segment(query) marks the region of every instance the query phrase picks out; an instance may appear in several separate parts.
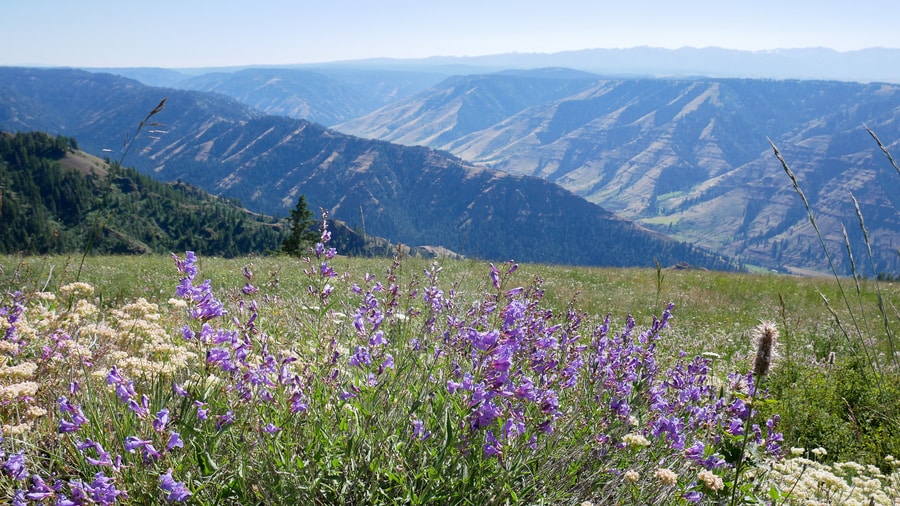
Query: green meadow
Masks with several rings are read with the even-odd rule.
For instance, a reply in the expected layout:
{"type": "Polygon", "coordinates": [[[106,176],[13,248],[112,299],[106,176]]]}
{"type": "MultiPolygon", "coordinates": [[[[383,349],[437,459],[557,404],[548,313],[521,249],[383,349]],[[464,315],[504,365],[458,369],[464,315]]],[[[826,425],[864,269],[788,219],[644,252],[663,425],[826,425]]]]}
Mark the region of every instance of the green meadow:
{"type": "Polygon", "coordinates": [[[434,504],[893,504],[900,496],[895,456],[900,456],[900,392],[894,336],[900,329],[900,283],[859,278],[805,277],[696,270],[593,268],[420,258],[370,259],[335,256],[320,248],[305,259],[281,256],[234,259],[179,257],[181,271],[168,256],[88,256],[80,267],[80,257],[5,257],[0,259],[3,320],[7,335],[0,358],[0,386],[3,390],[0,494],[20,504],[190,503],[195,504],[434,504]],[[760,330],[776,338],[762,360],[760,330]]]}

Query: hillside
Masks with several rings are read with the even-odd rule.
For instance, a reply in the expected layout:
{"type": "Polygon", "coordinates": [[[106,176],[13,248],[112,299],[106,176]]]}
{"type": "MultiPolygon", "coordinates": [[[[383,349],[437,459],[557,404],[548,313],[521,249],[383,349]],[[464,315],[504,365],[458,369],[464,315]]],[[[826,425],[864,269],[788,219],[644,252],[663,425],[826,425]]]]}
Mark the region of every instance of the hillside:
{"type": "Polygon", "coordinates": [[[284,234],[283,223],[247,212],[233,202],[209,196],[196,188],[182,183],[164,184],[130,169],[122,168],[77,150],[76,140],[61,136],[53,137],[40,133],[11,134],[0,132],[0,253],[42,254],[82,252],[91,240],[91,252],[123,254],[162,253],[192,250],[215,256],[235,256],[277,249],[284,234]]]}
{"type": "Polygon", "coordinates": [[[621,266],[653,266],[656,259],[665,266],[682,261],[702,267],[727,268],[731,265],[720,258],[618,218],[598,206],[540,178],[512,175],[473,166],[455,157],[425,148],[411,148],[342,134],[305,121],[264,115],[232,100],[213,94],[147,87],[125,78],[70,70],[0,69],[0,128],[15,130],[37,124],[53,126],[47,130],[77,138],[83,149],[97,154],[107,148],[114,157],[118,141],[166,95],[167,108],[153,119],[160,124],[138,139],[130,164],[165,181],[182,180],[216,194],[240,199],[248,208],[261,213],[284,216],[302,192],[313,208],[322,207],[354,228],[364,226],[366,233],[413,246],[440,246],[467,256],[537,262],[621,266]]]}
{"type": "MultiPolygon", "coordinates": [[[[307,70],[286,68],[273,69],[264,68],[255,68],[224,72],[210,72],[171,83],[172,87],[190,90],[216,92],[236,99],[266,114],[302,119],[328,126],[367,114],[389,103],[403,98],[434,85],[446,76],[429,72],[379,71],[328,69],[307,70]]],[[[144,75],[134,74],[140,80],[144,75]]]]}
{"type": "Polygon", "coordinates": [[[345,133],[444,150],[484,167],[546,178],[620,215],[692,243],[761,266],[791,269],[825,269],[824,255],[802,205],[766,139],[772,139],[791,164],[815,210],[841,271],[849,270],[840,223],[845,223],[858,256],[865,251],[849,192],[855,195],[870,228],[876,271],[900,272],[897,248],[900,243],[900,179],[865,130],[865,123],[896,151],[900,151],[900,85],[847,83],[832,81],[781,81],[738,79],[612,79],[579,75],[561,80],[558,72],[541,71],[453,77],[426,91],[334,128],[345,133]],[[534,90],[543,87],[560,93],[536,94],[534,90]]]}

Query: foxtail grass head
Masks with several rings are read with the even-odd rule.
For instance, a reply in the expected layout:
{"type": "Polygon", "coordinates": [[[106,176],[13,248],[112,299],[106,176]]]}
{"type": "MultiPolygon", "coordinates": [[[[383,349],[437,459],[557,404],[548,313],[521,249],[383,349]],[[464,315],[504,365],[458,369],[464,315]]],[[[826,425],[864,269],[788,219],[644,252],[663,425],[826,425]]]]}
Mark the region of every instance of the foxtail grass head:
{"type": "Polygon", "coordinates": [[[763,321],[755,328],[756,340],[756,353],[753,371],[755,377],[759,378],[767,375],[771,367],[774,358],[776,342],[778,337],[778,331],[774,323],[763,321]]]}

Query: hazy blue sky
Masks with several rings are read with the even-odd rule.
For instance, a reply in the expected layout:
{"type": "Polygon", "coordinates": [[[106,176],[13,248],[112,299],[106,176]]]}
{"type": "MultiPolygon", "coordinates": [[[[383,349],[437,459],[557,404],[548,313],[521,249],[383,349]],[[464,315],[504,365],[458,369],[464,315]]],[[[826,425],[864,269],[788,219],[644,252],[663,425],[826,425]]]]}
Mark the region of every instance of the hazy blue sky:
{"type": "Polygon", "coordinates": [[[594,48],[713,46],[753,50],[806,47],[828,47],[843,51],[875,46],[900,48],[900,0],[833,0],[801,1],[783,0],[451,0],[327,0],[305,1],[277,0],[162,0],[134,2],[127,0],[0,0],[0,65],[46,65],[112,67],[137,66],[186,67],[320,62],[377,57],[471,56],[509,52],[550,52],[594,48]]]}

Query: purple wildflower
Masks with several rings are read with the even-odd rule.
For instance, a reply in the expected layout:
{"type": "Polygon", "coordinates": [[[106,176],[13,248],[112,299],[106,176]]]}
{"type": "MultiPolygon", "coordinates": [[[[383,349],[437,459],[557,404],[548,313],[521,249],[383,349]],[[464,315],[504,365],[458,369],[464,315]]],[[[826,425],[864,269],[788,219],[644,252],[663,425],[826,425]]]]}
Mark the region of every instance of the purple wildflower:
{"type": "Polygon", "coordinates": [[[162,456],[161,455],[152,444],[152,440],[141,440],[140,438],[133,436],[128,436],[125,440],[125,449],[130,453],[135,453],[135,451],[140,450],[145,461],[150,461],[158,459],[162,456]]]}
{"type": "Polygon", "coordinates": [[[235,367],[231,360],[231,356],[228,351],[221,348],[213,348],[208,350],[206,359],[207,363],[220,366],[223,371],[230,371],[235,369],[235,367]]]}
{"type": "Polygon", "coordinates": [[[362,367],[363,365],[367,365],[371,364],[371,358],[368,347],[364,346],[356,346],[353,354],[350,358],[349,362],[351,366],[362,367]]]}
{"type": "Polygon", "coordinates": [[[386,369],[394,369],[394,360],[392,354],[385,354],[385,359],[379,367],[378,374],[380,374],[386,369]]]}
{"type": "Polygon", "coordinates": [[[19,343],[18,329],[16,324],[23,313],[25,309],[24,303],[25,301],[25,295],[20,291],[16,291],[12,296],[12,307],[0,307],[0,317],[5,317],[8,323],[5,333],[5,339],[10,342],[15,343],[19,343]]]}
{"type": "Polygon", "coordinates": [[[333,277],[338,276],[334,269],[325,262],[322,262],[320,269],[320,273],[322,277],[333,277]]]}
{"type": "Polygon", "coordinates": [[[174,393],[179,396],[184,397],[188,397],[189,393],[181,386],[176,382],[173,382],[173,386],[172,388],[174,393]]]}
{"type": "Polygon", "coordinates": [[[86,461],[92,465],[99,466],[113,466],[113,462],[109,453],[105,451],[99,443],[95,442],[90,439],[86,439],[84,442],[80,442],[76,446],[82,453],[85,457],[86,461]],[[99,457],[99,459],[92,458],[84,452],[89,449],[93,449],[99,457]]]}
{"type": "Polygon", "coordinates": [[[499,270],[495,267],[493,263],[490,263],[490,278],[494,287],[499,290],[500,288],[500,275],[499,270]]]}
{"type": "Polygon", "coordinates": [[[179,433],[173,431],[170,434],[166,447],[166,452],[170,451],[174,448],[184,448],[184,443],[181,438],[179,433]]]}
{"type": "Polygon", "coordinates": [[[686,436],[683,432],[684,426],[684,422],[676,416],[662,417],[653,425],[652,436],[662,439],[668,439],[672,448],[679,449],[683,448],[686,436]]]}
{"type": "Polygon", "coordinates": [[[194,401],[194,405],[198,408],[197,413],[197,417],[199,420],[204,421],[208,419],[208,413],[207,404],[200,401],[194,401]]]}
{"type": "Polygon", "coordinates": [[[76,481],[70,482],[70,486],[75,504],[87,504],[94,503],[108,506],[116,503],[119,497],[127,498],[127,494],[124,491],[116,489],[113,478],[105,476],[103,472],[99,472],[94,476],[94,480],[89,485],[76,481]]]}
{"type": "Polygon", "coordinates": [[[502,446],[497,440],[494,435],[492,431],[487,431],[485,434],[485,443],[483,447],[484,454],[489,457],[492,456],[498,457],[502,457],[502,446]]]}
{"type": "Polygon", "coordinates": [[[304,412],[308,410],[309,406],[308,399],[304,393],[299,390],[295,390],[291,396],[289,401],[290,405],[290,411],[295,414],[299,412],[304,412]]]}
{"type": "Polygon", "coordinates": [[[205,322],[217,317],[224,316],[226,312],[223,304],[214,297],[211,292],[210,281],[206,280],[200,287],[202,291],[200,295],[194,298],[196,304],[190,314],[194,319],[205,322]]]}
{"type": "Polygon", "coordinates": [[[490,351],[497,343],[500,336],[499,331],[493,330],[486,332],[479,332],[474,329],[470,329],[469,336],[475,348],[482,351],[490,351]]]}
{"type": "MultiPolygon", "coordinates": [[[[210,280],[206,280],[198,286],[193,283],[198,271],[195,265],[196,257],[193,252],[187,251],[183,261],[173,254],[177,269],[185,275],[176,290],[176,295],[183,298],[194,302],[194,306],[191,310],[191,315],[194,319],[204,322],[226,314],[223,304],[215,298],[212,292],[210,280]]],[[[185,333],[185,338],[189,337],[185,333]]]]}
{"type": "Polygon", "coordinates": [[[29,474],[26,470],[24,452],[20,451],[21,452],[9,456],[6,462],[2,465],[2,469],[12,478],[20,481],[28,478],[29,474]]]}
{"type": "Polygon", "coordinates": [[[216,430],[218,431],[227,426],[231,424],[235,421],[235,417],[232,411],[228,410],[225,414],[216,416],[216,430]]]}
{"type": "Polygon", "coordinates": [[[156,416],[152,422],[152,426],[159,432],[162,432],[165,428],[168,422],[169,418],[169,410],[164,408],[158,412],[156,416]]]}
{"type": "Polygon", "coordinates": [[[703,457],[705,453],[705,446],[703,442],[697,441],[691,446],[685,449],[684,452],[686,458],[695,462],[700,461],[703,457]]]}
{"type": "Polygon", "coordinates": [[[69,433],[78,431],[82,426],[88,423],[87,419],[84,415],[80,406],[72,405],[64,395],[58,401],[61,413],[64,414],[68,413],[72,415],[72,420],[67,420],[61,417],[58,423],[58,433],[69,433]]]}
{"type": "Polygon", "coordinates": [[[106,377],[106,381],[108,385],[118,385],[122,384],[125,380],[118,372],[117,366],[113,366],[110,370],[106,377]]]}
{"type": "Polygon", "coordinates": [[[160,488],[166,492],[168,492],[167,501],[170,502],[182,502],[192,495],[183,482],[178,482],[173,479],[172,474],[172,469],[169,469],[166,473],[160,476],[160,488]]]}
{"type": "Polygon", "coordinates": [[[133,385],[133,381],[128,381],[127,383],[123,382],[117,383],[115,385],[115,390],[117,395],[122,402],[126,402],[131,401],[133,397],[137,395],[133,385]]]}
{"type": "Polygon", "coordinates": [[[176,265],[177,270],[182,273],[185,274],[188,279],[193,280],[196,276],[198,271],[195,264],[197,257],[193,251],[186,251],[184,260],[179,259],[176,255],[172,255],[176,265]]]}
{"type": "Polygon", "coordinates": [[[147,417],[150,413],[149,406],[150,399],[146,394],[142,394],[141,398],[141,402],[139,404],[134,398],[130,399],[127,403],[128,408],[136,414],[138,418],[142,419],[147,417]]]}
{"type": "Polygon", "coordinates": [[[418,419],[412,420],[413,430],[413,438],[417,440],[422,441],[427,440],[432,434],[432,432],[425,429],[423,421],[418,419]]]}
{"type": "Polygon", "coordinates": [[[369,340],[369,345],[374,347],[377,346],[383,346],[388,344],[388,340],[384,336],[384,332],[381,330],[376,331],[369,340]]]}
{"type": "Polygon", "coordinates": [[[51,496],[55,493],[54,490],[49,487],[41,477],[35,474],[36,475],[32,475],[32,485],[24,496],[26,500],[37,502],[51,496]]]}
{"type": "Polygon", "coordinates": [[[698,504],[702,501],[703,495],[700,491],[692,491],[687,493],[682,496],[686,501],[698,504]]]}

